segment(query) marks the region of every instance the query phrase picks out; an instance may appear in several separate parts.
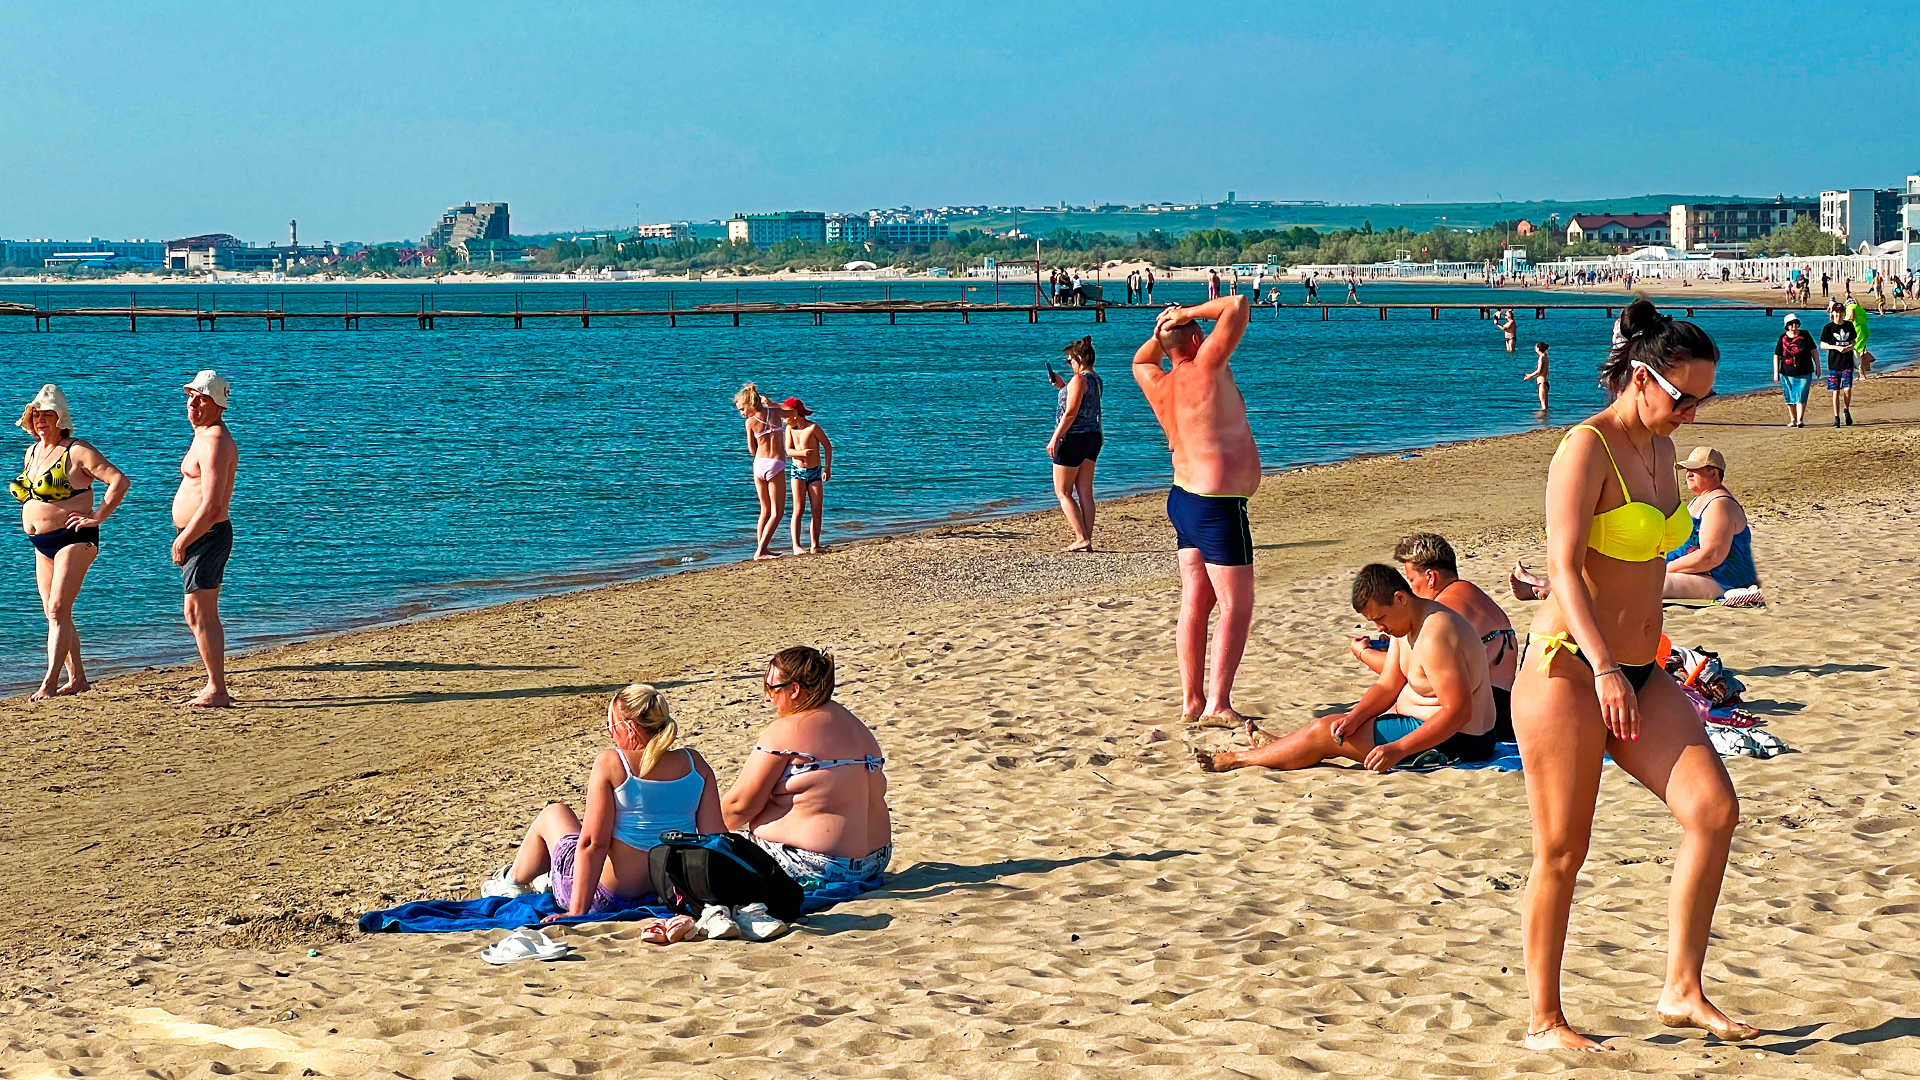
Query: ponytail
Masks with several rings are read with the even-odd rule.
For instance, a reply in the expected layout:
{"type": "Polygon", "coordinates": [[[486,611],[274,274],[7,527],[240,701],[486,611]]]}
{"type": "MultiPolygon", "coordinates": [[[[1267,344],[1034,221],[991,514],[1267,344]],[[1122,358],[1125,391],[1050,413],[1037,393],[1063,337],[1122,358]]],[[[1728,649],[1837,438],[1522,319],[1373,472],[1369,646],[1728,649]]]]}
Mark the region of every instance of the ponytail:
{"type": "Polygon", "coordinates": [[[1638,362],[1665,376],[1677,364],[1690,360],[1719,361],[1719,350],[1708,334],[1695,324],[1663,314],[1649,300],[1639,299],[1632,302],[1621,315],[1618,328],[1622,340],[1611,349],[1600,369],[1601,383],[1615,394],[1624,391],[1630,382],[1633,363],[1638,362]]]}
{"type": "Polygon", "coordinates": [[[633,723],[646,738],[635,776],[643,776],[652,771],[662,757],[674,747],[677,737],[677,723],[671,715],[664,695],[654,687],[644,684],[631,684],[615,695],[614,705],[623,718],[633,723]]]}

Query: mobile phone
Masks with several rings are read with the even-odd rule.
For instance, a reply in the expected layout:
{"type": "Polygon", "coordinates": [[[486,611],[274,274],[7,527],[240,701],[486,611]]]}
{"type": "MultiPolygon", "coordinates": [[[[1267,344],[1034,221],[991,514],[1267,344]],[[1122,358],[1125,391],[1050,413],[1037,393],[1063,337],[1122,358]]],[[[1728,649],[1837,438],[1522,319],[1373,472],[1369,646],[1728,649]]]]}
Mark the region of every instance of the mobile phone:
{"type": "Polygon", "coordinates": [[[1047,372],[1050,380],[1058,381],[1060,377],[1049,362],[1047,365],[1047,372]]]}

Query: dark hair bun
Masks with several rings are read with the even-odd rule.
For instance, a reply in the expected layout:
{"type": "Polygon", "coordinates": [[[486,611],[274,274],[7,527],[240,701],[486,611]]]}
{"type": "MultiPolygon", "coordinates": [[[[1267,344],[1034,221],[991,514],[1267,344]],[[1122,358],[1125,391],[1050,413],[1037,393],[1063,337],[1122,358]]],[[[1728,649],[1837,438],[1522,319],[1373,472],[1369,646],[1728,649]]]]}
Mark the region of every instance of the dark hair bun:
{"type": "Polygon", "coordinates": [[[1664,375],[1679,363],[1691,360],[1718,361],[1720,352],[1708,334],[1696,324],[1662,314],[1653,303],[1643,298],[1633,301],[1622,313],[1618,326],[1621,341],[1612,349],[1601,366],[1601,382],[1615,393],[1623,391],[1630,380],[1632,363],[1639,362],[1664,375]]]}

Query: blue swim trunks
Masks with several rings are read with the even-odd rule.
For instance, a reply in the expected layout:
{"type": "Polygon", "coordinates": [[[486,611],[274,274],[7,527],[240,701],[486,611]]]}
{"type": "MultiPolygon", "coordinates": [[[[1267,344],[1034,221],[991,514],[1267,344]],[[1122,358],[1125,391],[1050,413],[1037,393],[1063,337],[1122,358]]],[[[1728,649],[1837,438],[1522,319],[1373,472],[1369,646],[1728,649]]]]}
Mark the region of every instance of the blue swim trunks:
{"type": "Polygon", "coordinates": [[[804,485],[819,482],[822,478],[823,466],[805,467],[793,466],[788,470],[793,481],[804,485]]]}
{"type": "Polygon", "coordinates": [[[1246,496],[1197,495],[1176,485],[1170,488],[1167,504],[1167,514],[1176,531],[1177,545],[1180,549],[1194,548],[1199,550],[1206,564],[1221,566],[1240,566],[1253,564],[1253,551],[1246,496]]]}

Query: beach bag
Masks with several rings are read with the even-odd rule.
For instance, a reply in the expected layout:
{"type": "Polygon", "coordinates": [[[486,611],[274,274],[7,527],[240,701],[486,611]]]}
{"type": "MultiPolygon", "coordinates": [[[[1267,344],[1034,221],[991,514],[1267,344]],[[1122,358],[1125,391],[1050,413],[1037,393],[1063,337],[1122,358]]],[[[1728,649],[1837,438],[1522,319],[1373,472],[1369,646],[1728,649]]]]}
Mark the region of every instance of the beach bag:
{"type": "Polygon", "coordinates": [[[702,834],[671,830],[661,833],[661,843],[648,850],[650,880],[660,903],[697,917],[708,904],[734,908],[757,903],[764,903],[772,916],[788,923],[798,918],[803,896],[801,888],[767,853],[746,837],[734,833],[702,834]]]}
{"type": "Polygon", "coordinates": [[[1745,688],[1742,682],[1725,670],[1718,653],[1702,648],[1690,648],[1674,645],[1665,667],[1683,686],[1695,690],[1715,708],[1739,704],[1745,688]]]}

